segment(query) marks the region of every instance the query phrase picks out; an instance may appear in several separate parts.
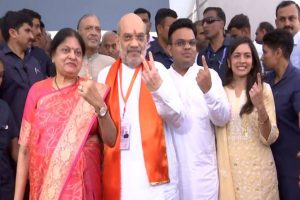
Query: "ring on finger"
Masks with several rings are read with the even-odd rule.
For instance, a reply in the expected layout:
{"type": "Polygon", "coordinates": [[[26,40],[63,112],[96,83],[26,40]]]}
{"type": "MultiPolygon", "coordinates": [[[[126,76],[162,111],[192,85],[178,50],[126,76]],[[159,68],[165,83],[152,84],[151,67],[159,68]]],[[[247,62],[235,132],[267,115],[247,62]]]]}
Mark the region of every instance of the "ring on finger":
{"type": "Polygon", "coordinates": [[[79,85],[78,88],[79,91],[82,92],[83,92],[83,85],[79,85]]]}

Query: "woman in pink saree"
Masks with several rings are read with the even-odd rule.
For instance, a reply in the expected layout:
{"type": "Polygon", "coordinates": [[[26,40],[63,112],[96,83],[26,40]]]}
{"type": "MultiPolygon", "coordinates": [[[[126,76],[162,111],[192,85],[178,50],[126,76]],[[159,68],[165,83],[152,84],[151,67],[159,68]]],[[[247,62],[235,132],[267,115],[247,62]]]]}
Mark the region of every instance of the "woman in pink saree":
{"type": "Polygon", "coordinates": [[[83,78],[77,77],[82,65],[82,59],[85,52],[85,48],[83,40],[77,32],[70,28],[66,28],[59,31],[54,38],[50,50],[51,56],[56,68],[57,73],[55,77],[41,81],[32,86],[28,94],[23,117],[20,136],[19,140],[20,148],[18,160],[15,199],[23,199],[26,182],[29,176],[30,190],[30,200],[83,199],[102,199],[101,188],[101,141],[110,146],[114,145],[116,137],[116,129],[106,108],[104,100],[108,92],[108,88],[93,81],[87,77],[83,78]]]}

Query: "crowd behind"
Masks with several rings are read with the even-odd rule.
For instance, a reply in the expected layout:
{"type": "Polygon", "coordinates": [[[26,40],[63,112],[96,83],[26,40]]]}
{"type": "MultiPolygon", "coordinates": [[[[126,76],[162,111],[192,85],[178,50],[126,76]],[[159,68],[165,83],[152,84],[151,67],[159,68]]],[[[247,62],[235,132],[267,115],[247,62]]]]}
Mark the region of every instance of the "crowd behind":
{"type": "Polygon", "coordinates": [[[108,200],[151,199],[202,200],[206,199],[233,200],[278,200],[300,200],[300,7],[293,1],[282,1],[277,5],[274,16],[276,28],[269,22],[262,20],[258,27],[250,27],[250,18],[243,14],[236,14],[226,26],[226,16],[221,7],[207,7],[203,13],[203,19],[194,22],[186,18],[178,18],[174,9],[162,8],[155,13],[155,29],[158,37],[151,37],[151,14],[146,8],[138,8],[122,17],[114,29],[101,35],[101,21],[95,14],[86,14],[78,20],[77,29],[63,28],[51,39],[39,13],[25,8],[18,11],[8,11],[0,20],[0,200],[45,199],[103,199],[108,200]],[[256,28],[255,40],[251,40],[251,28],[256,28]]]}

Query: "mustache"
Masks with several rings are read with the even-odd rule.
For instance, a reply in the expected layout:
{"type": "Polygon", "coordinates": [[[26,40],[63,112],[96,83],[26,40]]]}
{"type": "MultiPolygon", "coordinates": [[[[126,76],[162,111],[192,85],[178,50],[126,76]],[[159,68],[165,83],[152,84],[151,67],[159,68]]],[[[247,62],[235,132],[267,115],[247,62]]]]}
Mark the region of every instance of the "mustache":
{"type": "Polygon", "coordinates": [[[293,27],[289,26],[284,26],[283,30],[284,29],[293,29],[293,27]]]}
{"type": "Polygon", "coordinates": [[[141,53],[142,52],[142,48],[136,47],[133,48],[131,47],[127,49],[127,52],[137,52],[141,53]]]}

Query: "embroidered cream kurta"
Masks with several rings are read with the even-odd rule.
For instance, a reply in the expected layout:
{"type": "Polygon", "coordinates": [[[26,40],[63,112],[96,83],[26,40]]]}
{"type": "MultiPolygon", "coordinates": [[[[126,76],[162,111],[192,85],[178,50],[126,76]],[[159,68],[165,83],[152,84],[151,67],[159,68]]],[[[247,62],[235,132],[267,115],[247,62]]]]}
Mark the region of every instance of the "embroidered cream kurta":
{"type": "MultiPolygon", "coordinates": [[[[235,91],[229,87],[225,87],[229,102],[231,106],[231,118],[226,127],[226,131],[218,132],[216,134],[226,134],[228,155],[230,168],[224,169],[221,160],[224,159],[224,149],[218,149],[219,163],[220,182],[221,188],[224,183],[222,177],[231,173],[233,184],[233,192],[236,200],[275,200],[279,199],[278,192],[278,188],[277,175],[274,161],[270,146],[278,137],[278,131],[276,121],[274,101],[271,89],[268,84],[264,83],[264,102],[271,124],[271,131],[268,139],[266,140],[260,133],[257,110],[254,107],[254,111],[248,115],[244,114],[242,118],[239,115],[241,108],[246,103],[246,95],[245,90],[241,93],[240,97],[236,96],[235,91]]],[[[217,137],[218,148],[221,144],[221,137],[217,137]]],[[[224,196],[221,189],[220,197],[224,196]]],[[[228,199],[228,197],[223,199],[228,199]]]]}

